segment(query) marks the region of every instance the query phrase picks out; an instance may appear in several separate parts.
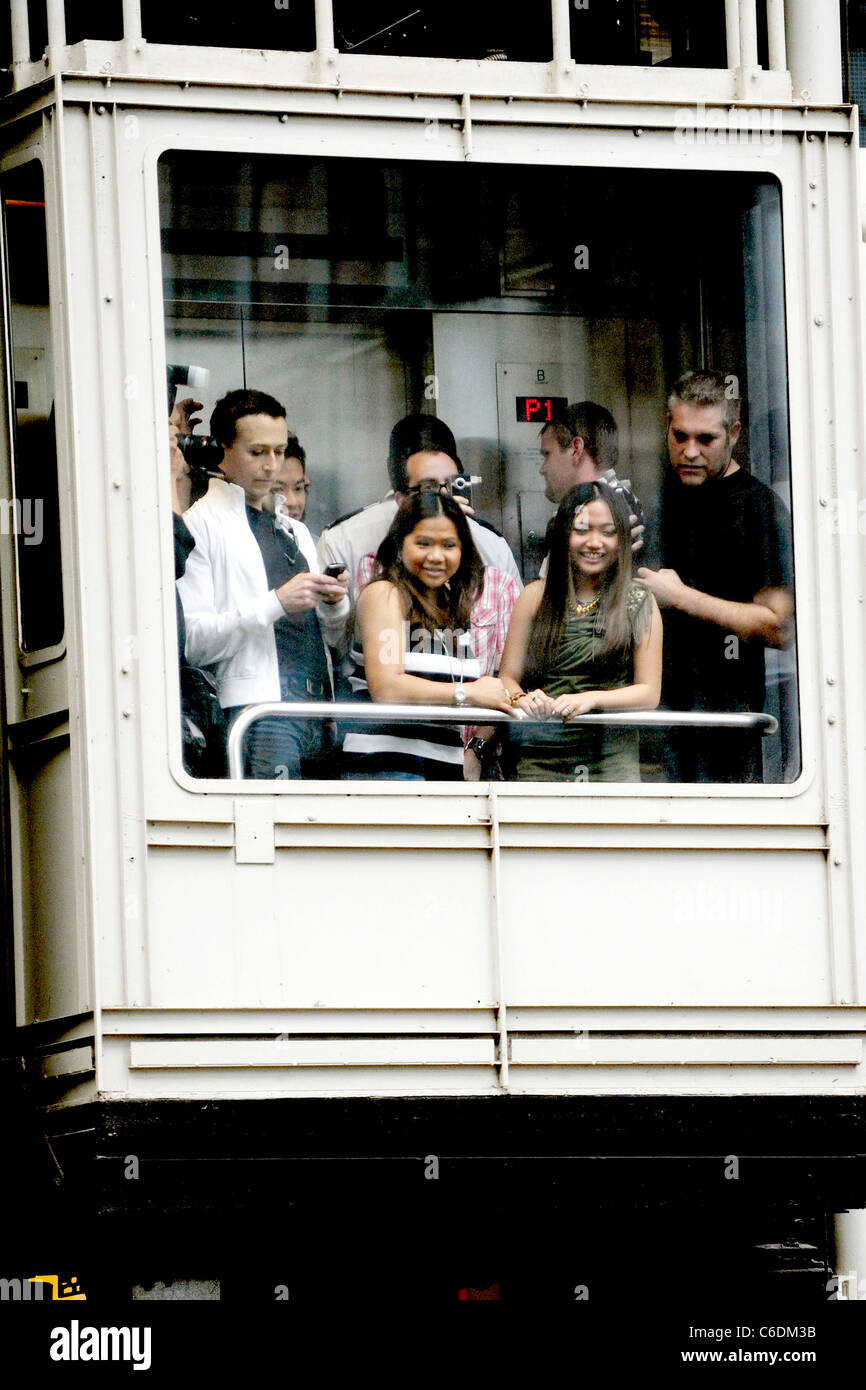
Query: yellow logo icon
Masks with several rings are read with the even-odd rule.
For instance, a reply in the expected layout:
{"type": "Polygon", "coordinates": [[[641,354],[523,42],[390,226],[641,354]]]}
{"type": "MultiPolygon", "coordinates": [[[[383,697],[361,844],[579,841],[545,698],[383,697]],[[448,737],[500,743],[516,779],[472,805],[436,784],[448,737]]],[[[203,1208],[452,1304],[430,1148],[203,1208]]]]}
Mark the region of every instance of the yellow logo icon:
{"type": "Polygon", "coordinates": [[[76,1276],[61,1281],[57,1275],[42,1275],[30,1278],[27,1282],[48,1284],[52,1289],[51,1297],[52,1301],[86,1301],[86,1294],[82,1291],[76,1276]]]}

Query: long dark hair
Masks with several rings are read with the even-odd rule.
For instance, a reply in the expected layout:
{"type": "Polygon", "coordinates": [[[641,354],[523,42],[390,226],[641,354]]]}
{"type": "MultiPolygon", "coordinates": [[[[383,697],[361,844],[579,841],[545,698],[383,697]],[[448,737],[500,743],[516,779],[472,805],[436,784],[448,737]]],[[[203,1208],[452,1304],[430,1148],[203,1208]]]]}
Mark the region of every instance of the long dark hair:
{"type": "Polygon", "coordinates": [[[408,621],[419,624],[431,632],[444,626],[468,632],[472,608],[482,592],[484,567],[474,543],[463,509],[450,498],[434,490],[425,489],[412,495],[404,501],[377,553],[374,579],[388,579],[401,592],[408,621]],[[402,562],[402,544],[418,523],[436,516],[444,516],[454,524],[461,547],[461,559],[457,570],[447,585],[436,591],[437,600],[432,600],[402,562]]]}
{"type": "Polygon", "coordinates": [[[543,596],[531,631],[527,657],[527,673],[538,679],[554,660],[575,593],[570,547],[571,533],[576,513],[591,501],[602,500],[608,505],[616,530],[618,545],[618,555],[605,574],[596,619],[597,656],[630,645],[632,635],[628,612],[628,593],[632,576],[631,543],[628,507],[621,495],[603,482],[579,484],[569,491],[560,504],[549,531],[548,569],[543,596]]]}

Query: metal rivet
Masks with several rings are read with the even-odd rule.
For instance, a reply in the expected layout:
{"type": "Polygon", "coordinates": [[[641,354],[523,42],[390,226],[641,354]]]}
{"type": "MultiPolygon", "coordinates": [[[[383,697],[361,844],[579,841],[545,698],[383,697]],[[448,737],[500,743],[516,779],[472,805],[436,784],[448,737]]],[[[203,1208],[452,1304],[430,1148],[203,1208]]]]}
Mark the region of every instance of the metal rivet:
{"type": "Polygon", "coordinates": [[[831,675],[826,677],[826,683],[831,686],[835,684],[836,678],[831,675]]]}
{"type": "Polygon", "coordinates": [[[835,715],[830,715],[827,719],[828,725],[834,725],[836,721],[835,715]]]}
{"type": "Polygon", "coordinates": [[[814,322],[816,326],[820,327],[824,325],[824,320],[820,317],[815,316],[814,322]]]}
{"type": "Polygon", "coordinates": [[[122,711],[123,718],[130,718],[133,712],[131,708],[124,708],[122,711]]]}
{"type": "Polygon", "coordinates": [[[819,506],[826,508],[828,504],[828,500],[824,497],[819,497],[819,506]]]}
{"type": "Polygon", "coordinates": [[[287,123],[289,119],[288,115],[286,113],[282,113],[279,117],[279,121],[282,123],[287,123]]]}

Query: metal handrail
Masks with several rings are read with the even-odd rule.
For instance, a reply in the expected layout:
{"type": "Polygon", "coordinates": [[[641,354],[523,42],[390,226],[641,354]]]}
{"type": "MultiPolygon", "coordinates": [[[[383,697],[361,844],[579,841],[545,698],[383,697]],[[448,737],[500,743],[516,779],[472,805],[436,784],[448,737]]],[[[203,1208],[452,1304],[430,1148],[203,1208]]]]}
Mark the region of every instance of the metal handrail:
{"type": "MultiPolygon", "coordinates": [[[[229,777],[233,779],[243,779],[243,741],[251,725],[261,718],[277,715],[290,719],[328,719],[356,723],[433,723],[485,725],[530,722],[521,714],[468,706],[456,706],[310,701],[306,702],[267,702],[246,707],[235,719],[228,736],[229,777]]],[[[750,712],[681,712],[661,710],[591,712],[568,720],[569,725],[586,724],[635,728],[703,728],[753,730],[766,737],[777,732],[778,722],[773,715],[750,712]]]]}

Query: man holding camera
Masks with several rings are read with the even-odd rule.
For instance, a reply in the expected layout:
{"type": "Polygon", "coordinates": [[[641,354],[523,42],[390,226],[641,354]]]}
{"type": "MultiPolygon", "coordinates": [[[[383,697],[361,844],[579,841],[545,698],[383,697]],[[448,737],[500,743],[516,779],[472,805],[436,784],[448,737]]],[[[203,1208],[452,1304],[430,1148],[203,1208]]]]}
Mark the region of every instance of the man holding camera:
{"type": "MultiPolygon", "coordinates": [[[[788,646],[793,608],[791,594],[790,519],[776,495],[735,461],[732,454],[741,430],[736,377],[715,371],[692,372],[680,378],[669,397],[667,442],[671,469],[662,489],[660,523],[648,548],[651,567],[638,568],[637,576],[660,602],[664,623],[662,704],[671,710],[762,712],[765,698],[764,648],[788,646]]],[[[670,731],[663,754],[669,780],[689,782],[761,782],[762,776],[761,735],[709,729],[670,731]]]]}
{"type": "MultiPolygon", "coordinates": [[[[179,586],[187,629],[186,652],[189,662],[214,668],[220,701],[229,716],[253,703],[331,699],[331,686],[327,645],[340,639],[349,612],[345,574],[320,574],[311,537],[302,521],[277,521],[266,507],[286,451],[288,432],[284,406],[263,391],[231,391],[215,405],[210,422],[210,435],[222,448],[221,478],[212,478],[206,493],[183,515],[195,543],[179,586]]],[[[255,778],[300,777],[302,760],[317,756],[323,749],[323,733],[317,721],[273,717],[255,722],[247,736],[246,776],[255,778]]]]}
{"type": "Polygon", "coordinates": [[[431,415],[411,414],[399,421],[391,431],[388,467],[393,492],[392,496],[341,519],[323,532],[318,547],[319,560],[323,568],[334,563],[341,563],[349,574],[349,593],[353,606],[371,568],[370,564],[389,529],[400,504],[424,483],[433,482],[448,490],[467,513],[472,537],[483,563],[510,574],[520,583],[519,571],[507,542],[492,526],[476,517],[460,487],[465,478],[452,431],[444,422],[431,415]]]}

